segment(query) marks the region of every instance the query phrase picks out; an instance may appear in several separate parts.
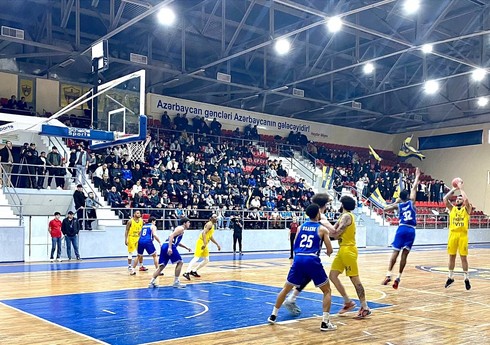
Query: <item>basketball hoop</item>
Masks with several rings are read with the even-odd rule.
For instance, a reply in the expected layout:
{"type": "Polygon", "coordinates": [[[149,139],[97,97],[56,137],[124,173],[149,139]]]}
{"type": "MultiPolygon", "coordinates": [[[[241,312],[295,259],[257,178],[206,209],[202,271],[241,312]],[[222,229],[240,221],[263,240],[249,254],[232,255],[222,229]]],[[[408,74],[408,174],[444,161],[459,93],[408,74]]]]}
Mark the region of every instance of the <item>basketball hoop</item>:
{"type": "Polygon", "coordinates": [[[132,161],[136,161],[145,162],[145,152],[146,148],[151,140],[151,136],[148,136],[145,141],[141,141],[131,142],[127,143],[126,145],[128,149],[128,160],[132,161]]]}

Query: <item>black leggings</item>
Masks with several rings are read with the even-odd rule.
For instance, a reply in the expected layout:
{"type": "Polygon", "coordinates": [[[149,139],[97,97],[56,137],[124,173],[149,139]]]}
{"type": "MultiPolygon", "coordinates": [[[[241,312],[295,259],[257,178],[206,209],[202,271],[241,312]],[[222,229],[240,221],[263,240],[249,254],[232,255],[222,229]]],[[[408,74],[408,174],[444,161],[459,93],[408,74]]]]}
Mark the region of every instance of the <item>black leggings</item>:
{"type": "Polygon", "coordinates": [[[239,247],[239,251],[242,252],[242,234],[235,234],[234,232],[233,237],[233,250],[235,253],[236,249],[236,244],[238,240],[239,247]]]}
{"type": "Polygon", "coordinates": [[[294,253],[293,251],[294,247],[294,242],[296,235],[296,233],[290,233],[290,257],[292,260],[294,253]]]}

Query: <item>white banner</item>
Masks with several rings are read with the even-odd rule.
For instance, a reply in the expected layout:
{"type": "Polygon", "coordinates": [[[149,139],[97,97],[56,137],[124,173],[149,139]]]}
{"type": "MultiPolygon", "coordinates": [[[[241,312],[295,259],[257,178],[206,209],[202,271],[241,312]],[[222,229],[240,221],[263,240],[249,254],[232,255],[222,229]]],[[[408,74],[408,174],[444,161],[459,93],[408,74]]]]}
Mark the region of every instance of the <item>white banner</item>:
{"type": "Polygon", "coordinates": [[[199,116],[211,120],[216,118],[226,129],[233,129],[238,126],[242,130],[244,126],[249,125],[253,126],[257,125],[259,129],[270,131],[270,134],[278,134],[287,135],[290,131],[303,133],[309,137],[328,137],[327,132],[329,125],[303,120],[293,119],[286,117],[278,116],[239,109],[215,105],[149,93],[147,96],[147,113],[157,119],[166,111],[171,118],[178,113],[182,114],[186,114],[189,119],[199,116]]]}

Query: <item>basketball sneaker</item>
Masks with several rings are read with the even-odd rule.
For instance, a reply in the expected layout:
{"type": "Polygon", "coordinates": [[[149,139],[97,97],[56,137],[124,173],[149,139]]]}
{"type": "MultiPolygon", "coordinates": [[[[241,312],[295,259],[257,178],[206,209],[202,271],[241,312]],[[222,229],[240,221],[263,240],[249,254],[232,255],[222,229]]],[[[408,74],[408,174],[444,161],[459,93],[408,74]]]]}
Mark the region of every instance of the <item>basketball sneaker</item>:
{"type": "Polygon", "coordinates": [[[320,329],[322,331],[333,331],[337,329],[337,326],[331,323],[330,321],[326,322],[322,321],[320,329]]]}
{"type": "Polygon", "coordinates": [[[391,282],[391,278],[390,276],[386,276],[384,280],[382,281],[382,285],[387,285],[391,282]]]}
{"type": "Polygon", "coordinates": [[[301,310],[298,306],[295,301],[292,301],[288,299],[286,299],[283,304],[284,307],[288,310],[291,315],[296,316],[297,316],[301,314],[301,310]]]}
{"type": "Polygon", "coordinates": [[[192,271],[188,273],[194,277],[200,278],[201,276],[196,272],[198,271],[192,271]]]}
{"type": "Polygon", "coordinates": [[[144,267],[146,266],[141,266],[139,269],[139,271],[148,271],[148,268],[144,267]]]}
{"type": "Polygon", "coordinates": [[[54,259],[52,258],[51,257],[50,262],[54,262],[54,259]]]}
{"type": "Polygon", "coordinates": [[[179,281],[175,281],[177,282],[174,282],[172,286],[175,288],[186,288],[186,284],[183,284],[179,281]]]}
{"type": "Polygon", "coordinates": [[[271,324],[275,324],[276,322],[277,316],[275,315],[270,315],[268,319],[268,322],[271,324]]]}
{"type": "Polygon", "coordinates": [[[361,308],[358,313],[357,318],[360,319],[364,318],[370,315],[371,315],[371,310],[369,309],[365,309],[361,307],[361,308]]]}
{"type": "Polygon", "coordinates": [[[62,262],[62,259],[58,258],[55,260],[58,262],[62,262]]]}
{"type": "Polygon", "coordinates": [[[450,287],[454,282],[454,279],[452,278],[448,278],[446,282],[445,287],[446,288],[450,287]]]}
{"type": "Polygon", "coordinates": [[[346,313],[350,311],[356,307],[356,303],[353,301],[349,301],[351,302],[345,303],[344,304],[343,308],[337,313],[341,315],[346,313]]]}
{"type": "Polygon", "coordinates": [[[183,274],[183,277],[188,280],[190,281],[191,279],[189,273],[188,274],[187,272],[183,274]]]}
{"type": "Polygon", "coordinates": [[[148,288],[157,288],[160,286],[155,283],[157,282],[150,282],[148,286],[148,288]]]}
{"type": "Polygon", "coordinates": [[[131,265],[128,265],[128,271],[131,271],[132,267],[131,265]]]}
{"type": "Polygon", "coordinates": [[[164,276],[164,272],[160,272],[162,273],[159,273],[159,276],[164,276]]]}
{"type": "Polygon", "coordinates": [[[136,271],[133,269],[131,269],[129,274],[133,276],[134,275],[136,275],[136,271]]]}
{"type": "Polygon", "coordinates": [[[399,283],[400,283],[400,279],[398,278],[396,278],[393,284],[393,288],[395,289],[398,289],[399,283]]]}
{"type": "Polygon", "coordinates": [[[471,289],[471,285],[469,279],[465,279],[464,283],[465,281],[465,284],[466,290],[470,290],[471,289]]]}

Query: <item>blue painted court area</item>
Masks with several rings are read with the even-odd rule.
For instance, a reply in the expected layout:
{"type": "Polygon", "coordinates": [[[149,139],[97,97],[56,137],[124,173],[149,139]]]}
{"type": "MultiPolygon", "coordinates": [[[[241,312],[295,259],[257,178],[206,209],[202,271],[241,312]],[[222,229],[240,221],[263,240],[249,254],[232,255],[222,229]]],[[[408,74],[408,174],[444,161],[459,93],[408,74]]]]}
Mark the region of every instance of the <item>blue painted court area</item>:
{"type": "MultiPolygon", "coordinates": [[[[8,300],[1,301],[5,304],[90,337],[110,344],[131,345],[172,339],[214,332],[267,324],[267,320],[280,288],[264,285],[235,281],[225,281],[213,283],[192,284],[183,289],[177,289],[172,287],[148,288],[91,293],[8,300]]],[[[279,313],[278,321],[308,318],[321,313],[322,294],[303,291],[297,301],[303,312],[298,318],[293,317],[282,307],[279,313]]],[[[333,296],[331,313],[336,315],[344,302],[341,297],[333,296]]],[[[382,303],[368,303],[372,309],[390,306],[382,303]]]]}

